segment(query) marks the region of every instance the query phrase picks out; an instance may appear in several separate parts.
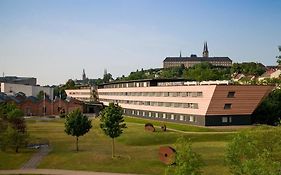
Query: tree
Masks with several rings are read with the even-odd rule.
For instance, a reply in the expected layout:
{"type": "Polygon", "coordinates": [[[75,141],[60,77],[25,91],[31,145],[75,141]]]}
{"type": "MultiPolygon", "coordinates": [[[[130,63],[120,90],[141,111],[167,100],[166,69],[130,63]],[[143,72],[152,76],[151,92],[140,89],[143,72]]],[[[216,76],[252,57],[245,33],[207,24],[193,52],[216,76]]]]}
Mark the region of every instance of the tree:
{"type": "Polygon", "coordinates": [[[42,91],[39,91],[38,95],[37,93],[37,97],[40,101],[41,100],[44,98],[44,91],[40,90],[42,91]]]}
{"type": "Polygon", "coordinates": [[[113,81],[112,75],[109,73],[105,73],[103,77],[103,83],[107,83],[111,81],[112,79],[113,81]]]}
{"type": "Polygon", "coordinates": [[[201,170],[204,164],[200,155],[193,151],[191,145],[192,147],[190,140],[184,137],[181,137],[177,139],[176,145],[176,149],[175,170],[173,174],[178,175],[198,175],[202,174],[201,170]]]}
{"type": "Polygon", "coordinates": [[[264,124],[275,125],[278,123],[281,118],[281,89],[276,89],[270,93],[262,102],[253,113],[253,122],[256,123],[264,124]]]}
{"type": "Polygon", "coordinates": [[[230,169],[231,173],[235,175],[281,175],[281,161],[280,163],[281,149],[280,145],[281,143],[281,137],[280,133],[281,131],[281,127],[260,126],[256,128],[240,132],[232,140],[227,147],[226,156],[226,160],[227,164],[230,169]]]}
{"type": "Polygon", "coordinates": [[[64,89],[66,87],[62,87],[56,86],[54,88],[54,97],[59,97],[64,100],[66,99],[67,95],[64,89]]]}
{"type": "Polygon", "coordinates": [[[104,109],[101,113],[101,118],[100,120],[101,122],[100,126],[104,133],[112,139],[112,158],[116,157],[115,156],[115,145],[114,140],[115,138],[120,136],[123,132],[123,129],[126,128],[126,124],[124,123],[123,112],[122,108],[117,104],[111,103],[110,102],[109,106],[104,109]]]}
{"type": "Polygon", "coordinates": [[[244,62],[246,63],[234,63],[232,67],[231,68],[231,72],[232,74],[237,73],[241,73],[247,75],[252,75],[259,76],[261,75],[266,71],[265,66],[260,63],[248,62],[244,62]]]}
{"type": "Polygon", "coordinates": [[[76,87],[75,86],[75,82],[71,79],[70,79],[66,82],[65,87],[65,89],[75,89],[76,87]]]}
{"type": "MultiPolygon", "coordinates": [[[[280,56],[275,57],[277,58],[277,62],[280,67],[281,65],[281,55],[278,55],[280,56]]],[[[281,46],[278,46],[278,49],[280,53],[281,54],[281,46]]]]}
{"type": "Polygon", "coordinates": [[[83,115],[81,111],[78,109],[76,109],[68,114],[65,121],[65,131],[68,135],[75,136],[76,138],[76,151],[79,151],[78,143],[79,139],[79,137],[89,132],[92,127],[91,120],[89,120],[87,116],[83,115]]]}
{"type": "Polygon", "coordinates": [[[27,145],[28,141],[28,136],[27,132],[23,132],[19,131],[12,127],[8,127],[4,134],[3,133],[3,138],[2,149],[4,150],[8,147],[14,149],[17,154],[19,152],[19,148],[24,147],[27,145]]]}
{"type": "Polygon", "coordinates": [[[2,147],[0,147],[4,150],[8,147],[14,149],[15,149],[16,154],[18,152],[20,147],[24,147],[26,144],[28,140],[28,134],[26,130],[26,125],[25,121],[23,117],[24,113],[13,104],[7,103],[8,104],[3,104],[0,106],[1,116],[0,124],[0,128],[2,135],[2,147]]]}
{"type": "Polygon", "coordinates": [[[204,62],[197,64],[190,68],[184,71],[184,78],[192,80],[200,81],[219,80],[229,80],[230,78],[230,69],[228,68],[220,67],[216,67],[211,64],[207,62],[204,62]]]}

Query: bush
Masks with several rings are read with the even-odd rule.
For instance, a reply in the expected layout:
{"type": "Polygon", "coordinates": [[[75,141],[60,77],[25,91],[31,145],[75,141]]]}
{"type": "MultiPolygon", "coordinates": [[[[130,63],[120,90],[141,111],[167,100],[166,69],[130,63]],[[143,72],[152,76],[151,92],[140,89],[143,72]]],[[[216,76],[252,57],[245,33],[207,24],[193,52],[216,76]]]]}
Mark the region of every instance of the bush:
{"type": "Polygon", "coordinates": [[[281,127],[277,127],[259,126],[259,127],[241,132],[237,134],[229,144],[227,148],[226,159],[227,164],[230,169],[231,173],[237,175],[276,175],[281,174],[281,159],[280,161],[281,153],[281,134],[281,127]]]}

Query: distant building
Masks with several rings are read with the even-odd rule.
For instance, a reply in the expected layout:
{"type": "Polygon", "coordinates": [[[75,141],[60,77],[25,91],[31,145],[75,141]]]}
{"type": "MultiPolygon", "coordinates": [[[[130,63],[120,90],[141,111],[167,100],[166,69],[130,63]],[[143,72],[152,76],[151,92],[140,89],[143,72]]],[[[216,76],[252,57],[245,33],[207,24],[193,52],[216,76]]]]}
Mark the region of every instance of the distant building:
{"type": "Polygon", "coordinates": [[[6,93],[10,95],[13,95],[20,92],[24,93],[27,96],[35,96],[35,97],[40,93],[38,92],[42,91],[48,95],[50,99],[53,99],[54,97],[54,92],[53,88],[49,87],[38,86],[30,85],[17,84],[7,83],[1,83],[1,92],[6,93]]]}
{"type": "Polygon", "coordinates": [[[270,69],[268,70],[258,78],[259,81],[269,78],[280,78],[281,74],[281,70],[280,69],[274,70],[270,69]]]}
{"type": "Polygon", "coordinates": [[[69,97],[85,102],[90,102],[92,99],[92,95],[93,87],[80,87],[80,89],[69,89],[65,90],[66,93],[68,97],[69,97]]]}
{"type": "Polygon", "coordinates": [[[19,84],[28,85],[35,86],[37,82],[36,78],[32,77],[25,77],[9,76],[2,76],[4,77],[0,77],[0,83],[6,83],[19,84]]]}
{"type": "Polygon", "coordinates": [[[215,66],[219,66],[228,67],[232,66],[232,60],[228,57],[209,57],[209,53],[207,43],[206,41],[204,44],[203,54],[202,52],[202,57],[197,57],[197,55],[192,55],[189,57],[183,57],[182,58],[181,53],[179,57],[166,57],[164,61],[163,62],[163,68],[178,67],[182,65],[183,65],[187,68],[194,66],[196,64],[204,62],[207,62],[215,66]]]}
{"type": "Polygon", "coordinates": [[[18,106],[18,108],[22,110],[23,111],[25,116],[35,116],[54,115],[58,115],[64,113],[68,113],[78,108],[82,111],[84,107],[83,103],[77,100],[70,98],[63,100],[59,98],[57,98],[54,100],[44,99],[40,100],[33,96],[24,96],[20,93],[18,93],[14,95],[9,95],[5,93],[0,92],[0,104],[5,102],[8,103],[13,103],[18,106]]]}

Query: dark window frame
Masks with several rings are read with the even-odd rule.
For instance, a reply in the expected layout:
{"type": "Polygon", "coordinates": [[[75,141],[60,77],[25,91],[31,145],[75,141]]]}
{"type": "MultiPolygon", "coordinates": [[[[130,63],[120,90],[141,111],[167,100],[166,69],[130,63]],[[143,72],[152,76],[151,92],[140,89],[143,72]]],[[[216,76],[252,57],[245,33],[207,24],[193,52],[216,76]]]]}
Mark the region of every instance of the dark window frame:
{"type": "Polygon", "coordinates": [[[227,103],[224,105],[224,109],[227,110],[232,108],[232,104],[231,103],[227,103]]]}
{"type": "Polygon", "coordinates": [[[227,97],[228,98],[234,98],[235,97],[235,93],[237,92],[233,91],[229,91],[227,97]]]}

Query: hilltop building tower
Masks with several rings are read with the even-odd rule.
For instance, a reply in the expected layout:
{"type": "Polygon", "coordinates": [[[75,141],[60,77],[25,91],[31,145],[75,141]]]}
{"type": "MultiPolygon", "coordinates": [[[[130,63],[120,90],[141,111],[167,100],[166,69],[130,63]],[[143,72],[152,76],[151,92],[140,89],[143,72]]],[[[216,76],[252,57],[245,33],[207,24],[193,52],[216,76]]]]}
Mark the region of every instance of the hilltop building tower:
{"type": "Polygon", "coordinates": [[[85,69],[83,69],[82,80],[85,81],[86,79],[85,69]]]}
{"type": "Polygon", "coordinates": [[[203,57],[209,57],[208,46],[207,47],[207,42],[204,43],[203,53],[203,57]]]}

